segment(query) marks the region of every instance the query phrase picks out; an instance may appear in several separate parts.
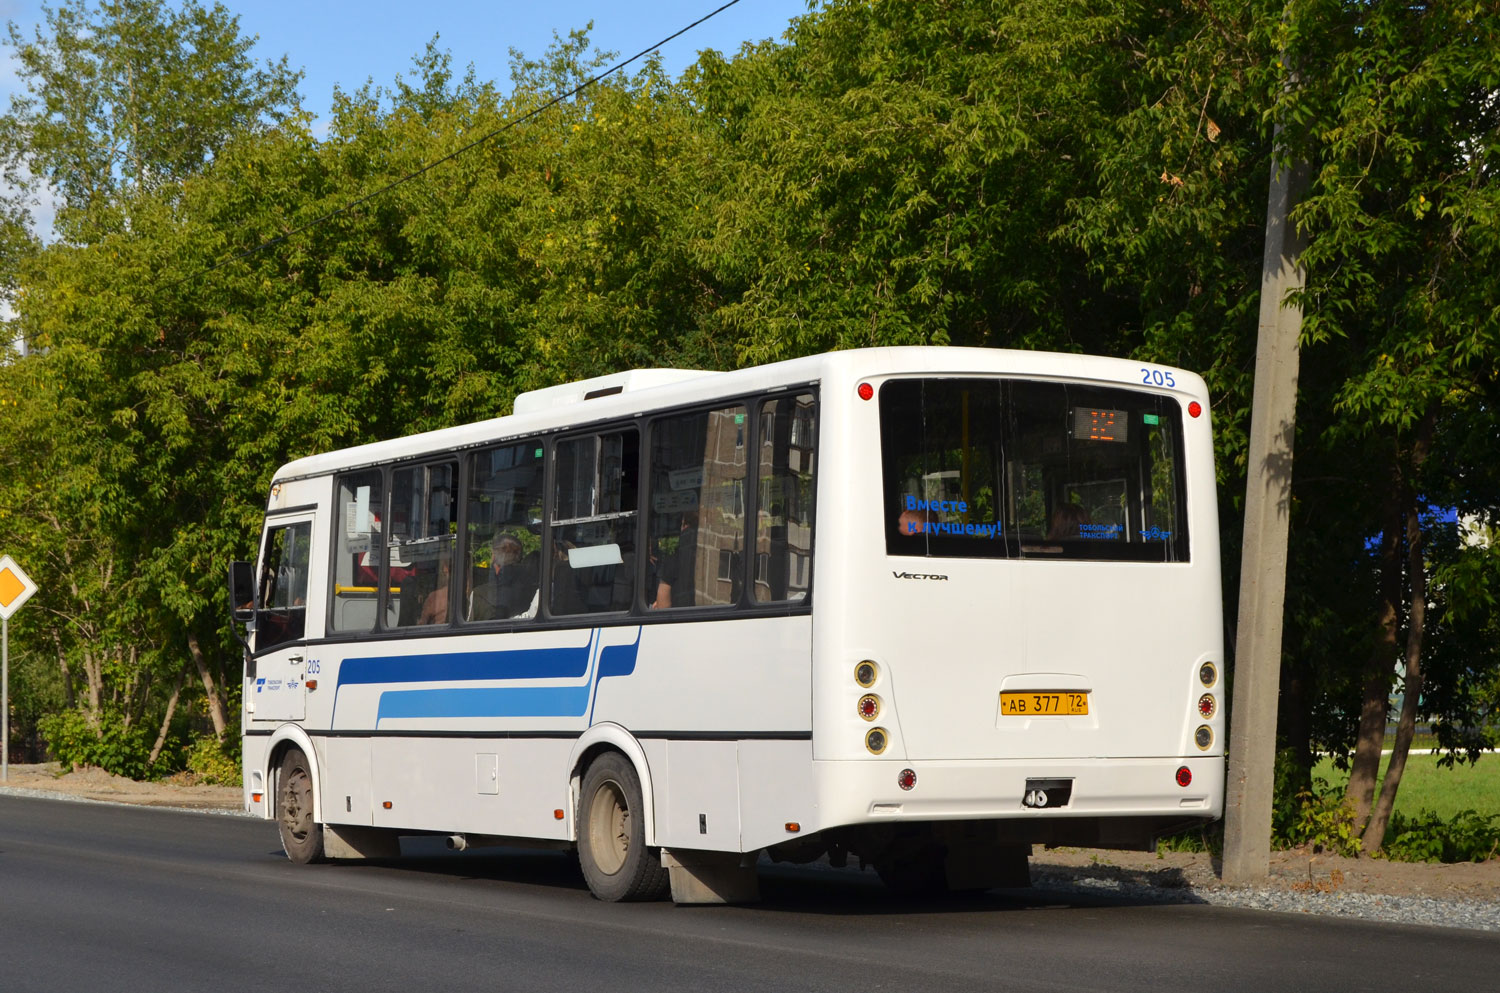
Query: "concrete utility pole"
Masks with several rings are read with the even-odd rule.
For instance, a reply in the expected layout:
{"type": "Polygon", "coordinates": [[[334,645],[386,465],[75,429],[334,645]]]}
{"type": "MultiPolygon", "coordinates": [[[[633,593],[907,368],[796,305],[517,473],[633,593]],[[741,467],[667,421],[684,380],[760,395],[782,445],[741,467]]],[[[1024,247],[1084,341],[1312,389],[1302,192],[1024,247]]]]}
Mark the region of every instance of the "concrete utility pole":
{"type": "Polygon", "coordinates": [[[1279,139],[1273,157],[1268,203],[1251,426],[1229,750],[1224,853],[1221,874],[1226,883],[1244,883],[1264,879],[1268,874],[1278,700],[1301,321],[1301,304],[1285,304],[1287,293],[1302,289],[1305,275],[1298,261],[1305,243],[1288,221],[1288,214],[1306,184],[1306,165],[1282,162],[1279,139]]]}

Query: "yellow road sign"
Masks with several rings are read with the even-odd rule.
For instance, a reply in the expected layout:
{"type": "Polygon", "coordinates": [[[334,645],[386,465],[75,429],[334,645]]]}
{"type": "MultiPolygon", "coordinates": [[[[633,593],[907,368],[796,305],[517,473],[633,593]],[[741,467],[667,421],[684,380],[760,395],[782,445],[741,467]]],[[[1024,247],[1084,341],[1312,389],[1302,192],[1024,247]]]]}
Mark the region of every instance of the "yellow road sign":
{"type": "Polygon", "coordinates": [[[8,555],[0,556],[0,619],[6,620],[30,598],[37,590],[37,586],[23,570],[8,555]]]}

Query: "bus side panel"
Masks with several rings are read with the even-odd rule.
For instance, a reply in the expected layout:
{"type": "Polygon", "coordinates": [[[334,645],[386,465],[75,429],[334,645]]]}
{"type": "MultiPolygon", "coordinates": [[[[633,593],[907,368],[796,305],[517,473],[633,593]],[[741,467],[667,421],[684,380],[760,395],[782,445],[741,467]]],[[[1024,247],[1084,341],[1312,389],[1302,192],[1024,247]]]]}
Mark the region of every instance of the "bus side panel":
{"type": "Polygon", "coordinates": [[[668,740],[666,744],[666,776],[664,780],[652,773],[656,791],[657,843],[661,847],[721,851],[740,851],[740,800],[736,741],[668,740]]]}
{"type": "Polygon", "coordinates": [[[321,812],[326,822],[367,826],[373,824],[373,806],[371,792],[371,740],[367,738],[334,738],[314,738],[320,753],[321,812]]]}
{"type": "MultiPolygon", "coordinates": [[[[568,759],[573,741],[567,738],[495,739],[381,737],[349,740],[369,742],[371,778],[371,818],[349,821],[396,829],[485,834],[560,840],[569,839],[571,830],[568,759]],[[566,811],[563,820],[554,816],[557,809],[566,811]]],[[[324,793],[328,821],[337,821],[345,806],[345,795],[324,793]]]]}
{"type": "Polygon", "coordinates": [[[819,811],[814,785],[811,741],[743,740],[738,743],[740,798],[740,842],[742,851],[751,851],[809,834],[819,829],[819,811]]]}
{"type": "Polygon", "coordinates": [[[615,722],[642,738],[664,730],[679,733],[790,732],[805,734],[811,730],[811,616],[655,624],[641,627],[639,647],[628,675],[605,659],[597,687],[590,723],[615,722]]]}

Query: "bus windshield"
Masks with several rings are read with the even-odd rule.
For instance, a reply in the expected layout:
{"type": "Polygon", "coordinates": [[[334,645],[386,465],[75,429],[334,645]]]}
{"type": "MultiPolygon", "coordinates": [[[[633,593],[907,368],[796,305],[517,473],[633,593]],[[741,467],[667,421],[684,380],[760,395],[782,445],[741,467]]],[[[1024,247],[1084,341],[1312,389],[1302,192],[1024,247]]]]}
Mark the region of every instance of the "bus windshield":
{"type": "Polygon", "coordinates": [[[1171,396],[1093,385],[1001,379],[928,378],[888,380],[879,390],[887,554],[952,557],[1035,557],[1180,563],[1188,559],[1180,406],[1171,396]]]}

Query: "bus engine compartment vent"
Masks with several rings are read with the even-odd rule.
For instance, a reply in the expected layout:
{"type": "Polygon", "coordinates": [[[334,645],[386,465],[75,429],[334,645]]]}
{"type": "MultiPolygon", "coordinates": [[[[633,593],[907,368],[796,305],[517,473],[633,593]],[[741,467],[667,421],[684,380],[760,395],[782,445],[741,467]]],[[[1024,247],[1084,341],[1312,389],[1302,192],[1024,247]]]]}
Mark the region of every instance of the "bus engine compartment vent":
{"type": "Polygon", "coordinates": [[[1070,803],[1073,779],[1057,779],[1027,778],[1022,801],[1022,807],[1034,809],[1051,809],[1065,807],[1070,803]]]}

